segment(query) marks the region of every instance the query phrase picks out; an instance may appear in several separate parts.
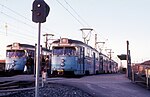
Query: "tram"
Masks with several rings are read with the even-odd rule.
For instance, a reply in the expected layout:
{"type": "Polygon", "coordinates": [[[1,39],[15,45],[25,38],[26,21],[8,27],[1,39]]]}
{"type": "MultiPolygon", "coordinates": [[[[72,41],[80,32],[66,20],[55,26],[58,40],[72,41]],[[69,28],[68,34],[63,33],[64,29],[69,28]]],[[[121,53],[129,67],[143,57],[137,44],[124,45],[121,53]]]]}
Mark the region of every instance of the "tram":
{"type": "MultiPolygon", "coordinates": [[[[33,73],[34,71],[34,67],[36,52],[35,54],[36,50],[36,46],[27,44],[23,44],[15,42],[15,43],[8,45],[7,44],[6,51],[6,61],[5,72],[24,73],[22,72],[26,71],[26,67],[27,61],[29,57],[29,55],[32,59],[31,71],[29,72],[33,73]]],[[[45,48],[42,48],[41,51],[41,56],[47,55],[48,57],[51,53],[51,51],[45,48]]]]}
{"type": "Polygon", "coordinates": [[[95,48],[93,48],[90,46],[80,41],[76,40],[74,40],[66,38],[62,38],[57,40],[53,42],[52,42],[51,46],[52,48],[51,65],[51,71],[52,75],[84,75],[97,74],[107,72],[114,72],[109,70],[114,70],[112,69],[111,69],[113,64],[112,65],[112,61],[110,65],[110,61],[111,61],[109,57],[103,54],[98,52],[95,48]]]}

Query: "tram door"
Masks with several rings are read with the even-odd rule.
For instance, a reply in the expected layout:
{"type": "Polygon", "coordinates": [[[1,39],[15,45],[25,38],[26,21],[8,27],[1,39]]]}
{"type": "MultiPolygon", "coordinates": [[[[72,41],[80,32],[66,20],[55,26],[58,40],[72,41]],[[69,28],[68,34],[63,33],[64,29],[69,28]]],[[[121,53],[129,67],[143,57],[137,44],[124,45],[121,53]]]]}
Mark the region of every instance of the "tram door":
{"type": "Polygon", "coordinates": [[[100,54],[99,59],[100,57],[99,64],[99,71],[102,72],[103,72],[103,58],[100,54]]]}
{"type": "Polygon", "coordinates": [[[84,53],[85,55],[84,51],[85,53],[84,47],[81,47],[80,50],[80,58],[81,60],[80,69],[83,74],[86,72],[84,72],[85,70],[85,62],[84,61],[85,57],[84,53]]]}
{"type": "Polygon", "coordinates": [[[96,63],[96,59],[94,51],[93,54],[93,74],[95,74],[95,69],[96,65],[95,67],[96,63]]]}

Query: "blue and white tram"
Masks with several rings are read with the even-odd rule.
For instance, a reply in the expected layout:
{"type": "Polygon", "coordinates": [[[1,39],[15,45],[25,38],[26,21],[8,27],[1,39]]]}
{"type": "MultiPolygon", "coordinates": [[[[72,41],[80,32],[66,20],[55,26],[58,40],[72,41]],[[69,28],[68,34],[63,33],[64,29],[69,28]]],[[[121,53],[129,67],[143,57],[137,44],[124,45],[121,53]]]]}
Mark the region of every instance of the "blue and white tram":
{"type": "Polygon", "coordinates": [[[111,73],[117,73],[118,71],[118,63],[113,60],[111,60],[112,67],[111,71],[113,72],[111,73]]]}
{"type": "Polygon", "coordinates": [[[76,40],[69,39],[65,38],[61,38],[61,39],[54,41],[51,46],[52,48],[51,70],[52,68],[51,73],[54,75],[80,75],[97,74],[102,72],[103,71],[102,64],[103,61],[101,59],[100,54],[97,50],[86,44],[80,41],[76,40]]]}
{"type": "MultiPolygon", "coordinates": [[[[6,60],[5,71],[7,72],[22,73],[23,73],[24,70],[26,66],[25,66],[27,62],[28,57],[31,56],[31,57],[34,61],[35,55],[35,53],[36,49],[34,45],[25,44],[17,43],[12,43],[14,44],[7,45],[6,50],[6,60]]],[[[44,49],[42,47],[42,52],[40,52],[44,54],[45,52],[48,56],[50,54],[50,50],[44,49]]],[[[31,72],[33,73],[34,66],[34,62],[33,61],[32,68],[31,72]]]]}

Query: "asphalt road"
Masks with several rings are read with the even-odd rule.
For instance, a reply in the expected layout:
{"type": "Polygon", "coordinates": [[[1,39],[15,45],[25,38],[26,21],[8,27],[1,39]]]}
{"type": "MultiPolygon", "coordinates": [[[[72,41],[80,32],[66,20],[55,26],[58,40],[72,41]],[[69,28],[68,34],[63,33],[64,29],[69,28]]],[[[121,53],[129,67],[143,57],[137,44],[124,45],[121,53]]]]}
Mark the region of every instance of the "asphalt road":
{"type": "Polygon", "coordinates": [[[150,90],[147,90],[147,89],[140,86],[135,83],[133,83],[123,74],[101,74],[103,75],[98,75],[88,76],[80,78],[53,78],[49,80],[49,82],[54,83],[59,83],[67,85],[70,85],[78,88],[84,90],[84,91],[89,93],[94,97],[150,97],[150,90]]]}

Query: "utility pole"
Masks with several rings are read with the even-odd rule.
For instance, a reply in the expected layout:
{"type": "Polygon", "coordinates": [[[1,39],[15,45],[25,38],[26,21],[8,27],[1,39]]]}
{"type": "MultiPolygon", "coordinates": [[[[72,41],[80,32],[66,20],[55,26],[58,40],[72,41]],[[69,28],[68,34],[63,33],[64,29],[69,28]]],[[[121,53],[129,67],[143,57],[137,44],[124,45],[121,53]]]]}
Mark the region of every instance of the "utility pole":
{"type": "Polygon", "coordinates": [[[109,53],[108,51],[110,58],[109,56],[110,62],[110,68],[111,66],[111,65],[112,53],[115,53],[111,51],[113,50],[111,49],[106,49],[104,50],[109,50],[109,53]]]}
{"type": "Polygon", "coordinates": [[[45,38],[45,47],[48,48],[48,40],[49,40],[48,36],[54,37],[53,36],[55,35],[51,34],[47,34],[47,33],[43,35],[45,38]]]}
{"type": "MultiPolygon", "coordinates": [[[[100,43],[104,45],[106,43],[104,42],[96,42],[96,47],[98,43],[99,45],[100,43]]],[[[98,47],[101,53],[102,50],[101,47],[98,47]]]]}
{"type": "Polygon", "coordinates": [[[5,27],[6,31],[6,35],[7,37],[7,32],[8,26],[6,22],[5,27]]]}
{"type": "Polygon", "coordinates": [[[110,61],[112,57],[112,53],[115,53],[111,51],[113,50],[111,49],[106,49],[104,50],[109,50],[109,52],[108,52],[110,57],[110,61]]]}
{"type": "MultiPolygon", "coordinates": [[[[106,43],[104,42],[97,42],[97,34],[95,34],[95,48],[97,51],[97,44],[101,43],[104,44],[106,43]]],[[[100,51],[101,53],[101,48],[99,46],[100,51]]]]}
{"type": "Polygon", "coordinates": [[[95,49],[97,49],[97,34],[95,34],[95,49]]]}
{"type": "Polygon", "coordinates": [[[82,32],[82,38],[84,39],[84,43],[88,44],[89,41],[91,36],[91,31],[94,29],[88,28],[84,28],[80,29],[82,32]],[[87,31],[85,32],[89,31],[88,32],[87,34],[83,31],[87,31]]]}
{"type": "Polygon", "coordinates": [[[129,47],[129,41],[127,41],[127,54],[126,58],[127,62],[127,72],[126,73],[128,78],[130,79],[132,74],[131,71],[131,59],[129,47]]]}

